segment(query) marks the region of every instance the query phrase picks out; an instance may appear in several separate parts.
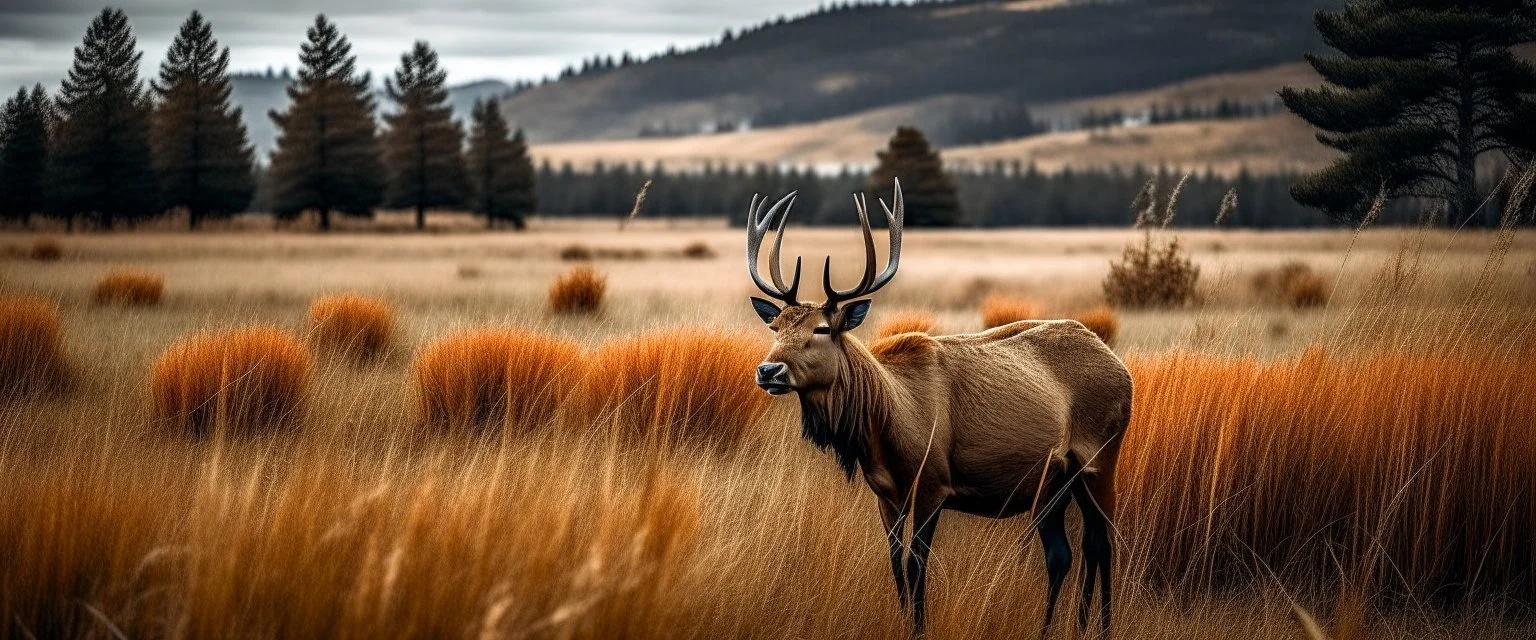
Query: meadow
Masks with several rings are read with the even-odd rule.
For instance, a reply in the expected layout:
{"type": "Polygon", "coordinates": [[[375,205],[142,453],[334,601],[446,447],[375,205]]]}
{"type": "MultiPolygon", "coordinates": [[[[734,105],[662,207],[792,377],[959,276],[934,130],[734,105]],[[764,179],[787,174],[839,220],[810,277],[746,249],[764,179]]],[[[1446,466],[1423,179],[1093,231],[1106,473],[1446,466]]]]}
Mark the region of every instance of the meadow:
{"type": "MultiPolygon", "coordinates": [[[[275,232],[238,223],[197,235],[164,231],[55,235],[57,255],[33,258],[40,234],[0,233],[0,319],[58,314],[60,342],[39,382],[0,401],[0,637],[904,637],[907,628],[895,601],[874,499],[799,437],[794,399],[769,398],[750,377],[771,339],[749,307],[741,231],[719,221],[535,221],[527,233],[480,233],[467,221],[443,215],[436,234],[275,232]],[[595,313],[578,302],[552,304],[551,283],[581,265],[606,284],[595,313]],[[257,387],[258,395],[184,407],[175,400],[257,387]],[[263,381],[218,371],[243,358],[268,364],[263,381]],[[334,317],[354,317],[358,331],[338,340],[334,317]]],[[[1196,302],[1180,309],[1102,311],[1101,280],[1137,230],[908,231],[899,276],[877,299],[862,340],[874,340],[884,319],[947,333],[982,329],[985,307],[1025,309],[1043,318],[1110,314],[1114,346],[1136,377],[1136,405],[1120,462],[1115,636],[1130,638],[1297,637],[1310,619],[1331,637],[1530,637],[1536,629],[1536,423],[1536,235],[1528,231],[1386,229],[1177,232],[1201,271],[1196,302]],[[1294,295],[1288,274],[1305,273],[1311,285],[1294,295]]],[[[1034,635],[1045,597],[1041,552],[1025,518],[999,522],[954,515],[940,523],[929,590],[930,638],[983,638],[1034,635]]],[[[851,228],[797,229],[785,241],[788,255],[834,255],[834,274],[858,274],[858,233],[851,228]]],[[[1062,610],[1075,611],[1076,589],[1066,590],[1062,610]]]]}

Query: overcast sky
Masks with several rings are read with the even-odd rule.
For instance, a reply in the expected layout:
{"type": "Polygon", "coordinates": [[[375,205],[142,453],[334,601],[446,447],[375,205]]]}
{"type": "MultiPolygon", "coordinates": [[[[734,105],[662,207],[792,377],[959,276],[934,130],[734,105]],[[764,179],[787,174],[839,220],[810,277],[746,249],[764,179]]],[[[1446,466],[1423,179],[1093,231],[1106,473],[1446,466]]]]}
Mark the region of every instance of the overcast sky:
{"type": "MultiPolygon", "coordinates": [[[[140,72],[146,78],[154,74],[177,27],[195,7],[212,22],[216,38],[231,49],[232,70],[296,67],[299,44],[318,11],[327,14],[349,38],[361,66],[374,72],[376,81],[396,66],[401,54],[417,39],[426,39],[438,50],[453,84],[488,78],[511,80],[551,75],[593,53],[650,53],[674,44],[685,48],[716,37],[727,27],[735,29],[781,14],[796,15],[815,8],[819,0],[581,0],[335,0],[320,2],[289,0],[144,0],[117,4],[126,11],[144,57],[140,72]]],[[[38,82],[53,90],[64,75],[87,26],[103,5],[85,0],[0,0],[0,95],[11,93],[16,86],[38,82]]]]}

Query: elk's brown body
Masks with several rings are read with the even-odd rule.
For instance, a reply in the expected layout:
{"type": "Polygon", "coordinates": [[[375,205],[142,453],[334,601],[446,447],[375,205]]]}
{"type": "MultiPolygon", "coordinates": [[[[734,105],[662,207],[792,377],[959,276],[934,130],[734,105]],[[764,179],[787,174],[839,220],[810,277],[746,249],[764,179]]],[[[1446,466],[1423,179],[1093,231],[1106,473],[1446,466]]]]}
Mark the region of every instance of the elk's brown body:
{"type": "Polygon", "coordinates": [[[871,303],[848,299],[870,294],[893,278],[899,260],[903,203],[898,182],[892,209],[886,208],[892,247],[885,273],[875,278],[873,242],[863,200],[856,200],[867,246],[866,272],[859,286],[844,292],[831,287],[829,268],[823,272],[828,301],[820,305],[798,302],[799,262],[792,285],[785,287],[778,263],[779,242],[793,193],[764,214],[755,202],[748,228],[748,255],[754,281],[785,307],[754,297],[753,306],[778,335],[758,373],[758,384],[773,394],[798,393],[804,437],[833,454],[850,480],[858,471],[879,501],[899,597],[912,610],[916,632],[922,628],[928,553],[940,513],[946,509],[997,519],[1032,512],[1046,556],[1048,596],[1042,634],[1048,632],[1059,590],[1071,565],[1072,551],[1065,532],[1065,512],[1074,499],[1082,512],[1083,597],[1079,611],[1079,626],[1087,627],[1096,578],[1100,582],[1100,620],[1107,633],[1110,620],[1111,519],[1114,511],[1114,470],[1121,438],[1130,419],[1132,384],[1127,368],[1099,338],[1075,320],[1021,321],[976,334],[943,336],[907,332],[865,345],[847,332],[860,325],[871,303]],[[762,281],[756,270],[757,245],[777,219],[778,236],[771,256],[773,287],[762,281]],[[909,521],[912,529],[910,544],[902,539],[909,521]]]}

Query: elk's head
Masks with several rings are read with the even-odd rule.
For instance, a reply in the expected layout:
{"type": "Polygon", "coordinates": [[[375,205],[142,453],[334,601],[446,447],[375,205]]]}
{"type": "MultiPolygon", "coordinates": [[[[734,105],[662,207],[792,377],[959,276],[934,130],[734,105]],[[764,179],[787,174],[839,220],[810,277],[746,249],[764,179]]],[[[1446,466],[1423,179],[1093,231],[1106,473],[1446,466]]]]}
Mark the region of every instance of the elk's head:
{"type": "Polygon", "coordinates": [[[864,273],[858,285],[848,290],[839,290],[831,285],[830,256],[825,263],[823,281],[826,300],[821,303],[799,302],[798,297],[802,261],[797,257],[793,278],[786,287],[780,264],[780,253],[785,225],[796,194],[792,192],[766,210],[767,199],[759,201],[755,195],[749,209],[747,253],[749,272],[756,286],[783,306],[767,299],[752,297],[751,301],[755,311],[776,334],[773,346],[757,369],[756,383],[772,395],[826,388],[833,384],[842,371],[845,355],[841,344],[845,333],[859,326],[864,321],[872,302],[864,298],[886,285],[894,276],[899,266],[904,205],[899,180],[895,184],[892,207],[880,201],[888,221],[890,248],[886,268],[876,276],[876,252],[865,200],[861,193],[854,198],[863,234],[866,259],[864,273]],[[769,229],[775,230],[775,242],[769,254],[771,284],[763,279],[758,270],[758,252],[769,229]]]}

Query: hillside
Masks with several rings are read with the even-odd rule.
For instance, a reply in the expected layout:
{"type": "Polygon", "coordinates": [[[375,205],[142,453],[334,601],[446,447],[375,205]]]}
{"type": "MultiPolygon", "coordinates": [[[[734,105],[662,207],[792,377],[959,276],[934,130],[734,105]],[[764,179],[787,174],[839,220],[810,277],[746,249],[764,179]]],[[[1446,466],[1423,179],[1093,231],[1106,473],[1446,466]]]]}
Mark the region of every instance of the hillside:
{"type": "Polygon", "coordinates": [[[749,30],[716,45],[628,66],[595,70],[524,92],[503,103],[509,118],[527,129],[535,142],[629,139],[649,125],[689,131],[718,122],[750,123],[755,128],[799,122],[815,122],[942,96],[1001,97],[1038,105],[1165,86],[1192,78],[1258,69],[1297,61],[1303,52],[1322,48],[1310,20],[1316,5],[1285,0],[1048,0],[1032,2],[971,2],[838,8],[749,30]]]}

